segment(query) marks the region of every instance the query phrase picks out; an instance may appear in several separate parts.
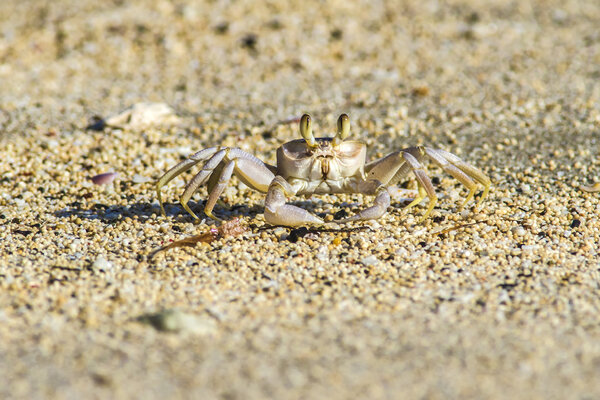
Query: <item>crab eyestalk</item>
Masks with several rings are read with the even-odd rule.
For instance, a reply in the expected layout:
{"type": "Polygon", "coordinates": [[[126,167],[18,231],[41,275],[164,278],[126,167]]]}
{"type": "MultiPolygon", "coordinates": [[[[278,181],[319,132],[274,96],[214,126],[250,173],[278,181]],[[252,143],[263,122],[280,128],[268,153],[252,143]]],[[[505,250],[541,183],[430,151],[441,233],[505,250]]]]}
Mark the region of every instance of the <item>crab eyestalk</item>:
{"type": "Polygon", "coordinates": [[[350,125],[349,118],[347,114],[341,114],[337,122],[337,131],[336,135],[333,140],[333,146],[337,146],[346,139],[347,139],[350,133],[350,125]]]}
{"type": "Polygon", "coordinates": [[[300,132],[309,147],[316,147],[317,144],[313,135],[312,130],[311,119],[308,114],[304,114],[301,118],[299,126],[300,132]]]}

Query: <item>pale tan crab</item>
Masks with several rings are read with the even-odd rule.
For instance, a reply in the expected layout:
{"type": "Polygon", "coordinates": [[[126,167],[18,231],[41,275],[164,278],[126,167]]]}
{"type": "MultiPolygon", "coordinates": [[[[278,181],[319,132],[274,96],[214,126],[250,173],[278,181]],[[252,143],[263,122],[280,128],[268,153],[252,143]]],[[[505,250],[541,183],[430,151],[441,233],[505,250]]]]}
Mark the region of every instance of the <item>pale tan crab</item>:
{"type": "Polygon", "coordinates": [[[348,193],[358,193],[376,196],[373,205],[352,216],[334,222],[343,223],[353,221],[377,219],[385,213],[390,204],[390,195],[386,187],[394,185],[412,171],[418,184],[418,195],[406,208],[412,207],[429,197],[428,207],[421,220],[430,214],[437,202],[437,197],[430,179],[420,161],[427,156],[449,174],[466,186],[469,191],[465,203],[472,199],[479,183],[484,186],[478,206],[487,195],[492,182],[485,173],[453,154],[440,149],[418,146],[396,151],[382,158],[366,163],[366,145],[359,141],[347,141],[350,132],[349,119],[345,113],[340,116],[337,123],[337,134],[332,138],[317,138],[313,136],[310,115],[304,114],[300,121],[300,132],[303,138],[287,142],[277,149],[277,166],[269,165],[241,149],[217,146],[201,150],[173,167],[160,178],[156,187],[161,210],[165,216],[160,189],[170,181],[197,164],[203,163],[202,170],[188,182],[180,199],[183,208],[196,219],[198,218],[188,205],[188,201],[200,186],[207,182],[209,196],[203,211],[209,218],[218,219],[212,213],[213,208],[234,173],[248,187],[266,194],[264,217],[267,222],[274,225],[296,226],[322,224],[324,220],[299,207],[286,203],[286,197],[297,195],[348,193]]]}

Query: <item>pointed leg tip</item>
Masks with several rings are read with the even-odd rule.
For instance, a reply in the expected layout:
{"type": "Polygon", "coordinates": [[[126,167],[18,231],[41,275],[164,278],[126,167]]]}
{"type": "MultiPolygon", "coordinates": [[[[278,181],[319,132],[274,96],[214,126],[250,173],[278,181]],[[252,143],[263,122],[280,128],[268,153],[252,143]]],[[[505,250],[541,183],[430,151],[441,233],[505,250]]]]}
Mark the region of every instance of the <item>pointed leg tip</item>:
{"type": "Polygon", "coordinates": [[[473,199],[475,194],[476,189],[475,187],[471,189],[470,189],[468,194],[464,201],[460,207],[461,210],[473,199]]]}
{"type": "Polygon", "coordinates": [[[421,217],[417,219],[416,224],[419,225],[423,224],[428,218],[430,213],[428,212],[427,212],[421,216],[421,217]]]}
{"type": "Polygon", "coordinates": [[[422,198],[418,196],[419,197],[414,198],[413,201],[403,208],[403,211],[407,211],[409,210],[420,203],[424,198],[422,198]]]}
{"type": "Polygon", "coordinates": [[[478,211],[480,209],[484,199],[483,197],[479,199],[476,204],[474,208],[474,210],[478,211]]]}
{"type": "Polygon", "coordinates": [[[429,217],[436,205],[438,200],[436,196],[435,198],[431,198],[429,202],[428,208],[425,213],[422,217],[420,222],[418,223],[421,223],[426,219],[429,217]]]}
{"type": "Polygon", "coordinates": [[[162,202],[162,201],[159,200],[160,211],[160,215],[163,217],[166,217],[166,212],[164,208],[164,206],[162,202]]]}
{"type": "Polygon", "coordinates": [[[314,218],[309,222],[307,223],[310,225],[321,225],[325,223],[325,220],[319,217],[313,216],[314,218]]]}
{"type": "Polygon", "coordinates": [[[488,195],[490,190],[490,186],[486,186],[483,192],[478,200],[476,205],[475,208],[477,211],[481,206],[481,205],[488,195]]]}
{"type": "Polygon", "coordinates": [[[181,202],[181,204],[185,210],[186,211],[193,217],[195,221],[199,221],[200,219],[191,209],[185,202],[181,202]]]}
{"type": "Polygon", "coordinates": [[[216,221],[222,222],[225,220],[216,216],[210,211],[207,212],[206,209],[204,212],[206,216],[216,221]]]}
{"type": "Polygon", "coordinates": [[[419,225],[423,223],[424,223],[424,221],[428,219],[429,215],[430,214],[425,214],[418,219],[417,224],[419,225]]]}

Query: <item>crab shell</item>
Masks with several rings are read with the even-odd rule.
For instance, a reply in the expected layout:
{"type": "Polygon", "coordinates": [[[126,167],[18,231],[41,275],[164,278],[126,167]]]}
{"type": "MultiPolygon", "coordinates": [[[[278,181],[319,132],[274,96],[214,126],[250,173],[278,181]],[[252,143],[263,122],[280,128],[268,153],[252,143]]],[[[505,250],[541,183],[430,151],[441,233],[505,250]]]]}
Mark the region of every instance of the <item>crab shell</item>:
{"type": "Polygon", "coordinates": [[[277,173],[287,181],[293,178],[318,183],[311,192],[319,194],[328,193],[340,193],[339,183],[342,178],[357,177],[364,179],[365,175],[364,169],[366,158],[366,145],[358,141],[346,141],[336,146],[332,146],[333,138],[316,138],[317,147],[309,147],[304,139],[294,140],[286,143],[277,149],[277,173]]]}

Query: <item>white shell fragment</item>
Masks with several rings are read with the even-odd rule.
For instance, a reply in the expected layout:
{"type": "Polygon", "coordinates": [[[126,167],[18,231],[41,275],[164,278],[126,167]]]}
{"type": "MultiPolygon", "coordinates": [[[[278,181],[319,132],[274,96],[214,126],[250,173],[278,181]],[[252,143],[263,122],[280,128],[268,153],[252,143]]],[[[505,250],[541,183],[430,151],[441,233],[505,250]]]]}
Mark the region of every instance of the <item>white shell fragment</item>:
{"type": "Polygon", "coordinates": [[[137,184],[142,183],[146,183],[152,181],[152,178],[138,174],[134,174],[132,178],[132,182],[137,184]]]}
{"type": "Polygon", "coordinates": [[[175,124],[180,121],[173,109],[165,103],[137,103],[117,115],[110,117],[105,120],[106,125],[113,127],[127,128],[132,129],[140,129],[155,126],[162,126],[175,124]]]}

